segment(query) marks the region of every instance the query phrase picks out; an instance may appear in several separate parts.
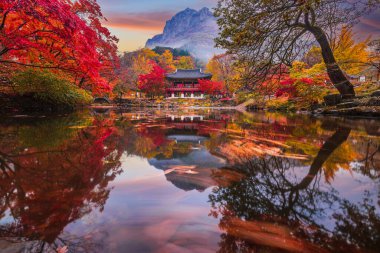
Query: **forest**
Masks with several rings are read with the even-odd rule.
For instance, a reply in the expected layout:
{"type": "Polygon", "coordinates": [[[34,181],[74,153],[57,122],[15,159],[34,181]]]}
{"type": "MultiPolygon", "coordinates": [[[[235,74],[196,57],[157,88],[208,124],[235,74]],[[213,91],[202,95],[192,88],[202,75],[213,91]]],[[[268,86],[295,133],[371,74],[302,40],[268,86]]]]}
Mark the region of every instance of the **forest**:
{"type": "MultiPolygon", "coordinates": [[[[3,110],[23,105],[41,104],[35,108],[71,108],[91,104],[94,97],[105,97],[113,100],[137,91],[150,99],[162,99],[167,85],[165,75],[180,69],[191,69],[198,68],[213,75],[212,81],[199,81],[202,90],[210,99],[216,95],[233,99],[237,104],[253,98],[260,107],[284,111],[307,110],[330,101],[366,96],[378,93],[380,73],[380,39],[370,36],[358,39],[352,26],[363,15],[378,7],[379,1],[361,1],[355,5],[338,0],[321,3],[317,1],[297,1],[293,4],[284,4],[281,10],[270,8],[277,1],[258,1],[243,12],[241,5],[248,1],[220,1],[214,12],[221,31],[215,45],[226,50],[225,54],[215,56],[207,62],[197,60],[185,50],[166,47],[144,48],[131,52],[118,52],[118,40],[104,25],[105,19],[96,0],[66,1],[40,1],[23,0],[17,1],[5,0],[0,3],[0,76],[1,80],[0,93],[3,110]],[[246,14],[252,17],[240,27],[233,25],[244,20],[246,14]],[[277,16],[273,27],[266,26],[272,16],[277,16]],[[319,34],[323,35],[323,42],[314,39],[319,34]],[[343,12],[348,13],[344,19],[336,14],[343,12]],[[232,16],[238,11],[241,16],[232,16]],[[328,17],[330,21],[324,22],[328,17]]],[[[367,101],[363,105],[377,105],[379,101],[367,101]]]]}

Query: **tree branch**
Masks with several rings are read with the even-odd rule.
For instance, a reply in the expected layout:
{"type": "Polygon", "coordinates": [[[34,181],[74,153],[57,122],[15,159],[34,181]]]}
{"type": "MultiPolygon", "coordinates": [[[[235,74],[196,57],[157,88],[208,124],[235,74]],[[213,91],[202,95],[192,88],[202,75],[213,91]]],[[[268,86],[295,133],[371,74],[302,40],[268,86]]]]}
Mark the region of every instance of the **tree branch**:
{"type": "Polygon", "coordinates": [[[9,11],[6,11],[3,17],[3,19],[0,26],[0,30],[1,30],[5,27],[5,23],[7,16],[9,13],[9,11]]]}
{"type": "Polygon", "coordinates": [[[0,63],[8,64],[12,64],[24,66],[29,67],[45,69],[56,69],[68,71],[74,71],[75,73],[75,69],[64,68],[59,66],[48,66],[36,65],[24,63],[17,62],[4,60],[0,60],[0,63]]]}

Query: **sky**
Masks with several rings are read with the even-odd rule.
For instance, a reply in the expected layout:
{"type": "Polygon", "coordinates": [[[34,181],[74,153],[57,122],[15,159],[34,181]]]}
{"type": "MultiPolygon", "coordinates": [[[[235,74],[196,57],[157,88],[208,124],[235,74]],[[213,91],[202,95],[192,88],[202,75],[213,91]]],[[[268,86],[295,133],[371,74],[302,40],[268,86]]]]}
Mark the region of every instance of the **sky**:
{"type": "MultiPolygon", "coordinates": [[[[187,8],[198,10],[204,7],[212,8],[216,6],[217,0],[98,0],[104,15],[108,21],[104,23],[110,30],[115,35],[120,39],[119,44],[119,51],[132,51],[144,47],[147,40],[155,35],[162,33],[166,21],[179,12],[187,8]]],[[[375,13],[362,17],[361,21],[354,29],[358,40],[367,38],[370,34],[374,38],[380,38],[380,10],[375,13]]]]}
{"type": "Polygon", "coordinates": [[[144,47],[147,40],[155,35],[162,33],[166,21],[168,20],[177,13],[187,8],[198,10],[204,7],[212,8],[216,6],[217,0],[98,0],[104,15],[108,20],[105,24],[113,34],[119,38],[119,51],[132,51],[144,47]]]}

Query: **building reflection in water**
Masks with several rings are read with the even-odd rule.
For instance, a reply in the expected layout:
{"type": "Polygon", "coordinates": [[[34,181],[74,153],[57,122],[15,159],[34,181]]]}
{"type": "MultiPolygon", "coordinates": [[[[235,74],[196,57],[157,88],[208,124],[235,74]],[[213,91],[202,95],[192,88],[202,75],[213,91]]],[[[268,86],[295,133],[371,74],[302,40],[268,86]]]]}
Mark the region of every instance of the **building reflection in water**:
{"type": "MultiPolygon", "coordinates": [[[[102,213],[110,197],[112,181],[129,166],[121,161],[129,157],[139,157],[162,172],[162,176],[181,192],[192,192],[194,208],[202,204],[196,195],[208,195],[211,212],[203,214],[218,218],[220,232],[219,252],[375,252],[380,246],[379,192],[380,164],[380,122],[375,120],[343,120],[327,118],[317,119],[306,116],[286,116],[268,113],[244,114],[221,111],[211,112],[206,111],[166,112],[149,111],[141,112],[109,111],[92,113],[85,112],[63,117],[36,119],[6,119],[0,123],[0,228],[0,246],[14,252],[52,252],[67,247],[68,252],[103,252],[109,248],[99,228],[87,234],[78,235],[64,228],[97,210],[102,213]],[[353,189],[360,189],[353,194],[353,189]]],[[[143,204],[153,210],[164,209],[158,202],[143,204]]],[[[136,207],[136,214],[140,211],[139,206],[126,207],[126,211],[136,207]]],[[[209,218],[207,226],[212,226],[214,218],[209,218]]],[[[113,214],[125,210],[110,210],[113,214]]]]}
{"type": "MultiPolygon", "coordinates": [[[[166,139],[174,142],[174,151],[171,157],[166,157],[158,156],[149,160],[149,163],[158,169],[163,170],[167,179],[177,187],[186,191],[197,190],[201,192],[212,186],[217,185],[217,183],[213,177],[217,170],[227,165],[225,159],[215,156],[205,147],[205,143],[210,139],[210,134],[209,130],[215,128],[219,129],[225,126],[225,121],[220,119],[210,119],[208,116],[195,114],[178,115],[172,114],[167,114],[165,121],[166,130],[165,135],[166,139]]],[[[222,170],[227,173],[227,170],[222,170]]]]}

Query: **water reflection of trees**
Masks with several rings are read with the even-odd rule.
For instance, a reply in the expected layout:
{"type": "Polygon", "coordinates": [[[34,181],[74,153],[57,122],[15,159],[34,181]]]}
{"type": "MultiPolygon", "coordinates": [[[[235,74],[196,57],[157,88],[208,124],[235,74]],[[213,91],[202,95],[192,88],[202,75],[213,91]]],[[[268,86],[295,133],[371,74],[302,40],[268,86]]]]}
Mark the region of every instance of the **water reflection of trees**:
{"type": "Polygon", "coordinates": [[[12,216],[14,221],[0,226],[0,237],[24,243],[32,252],[51,251],[67,244],[72,252],[93,252],[102,244],[89,239],[92,235],[76,238],[61,232],[67,224],[81,218],[96,208],[102,210],[110,192],[107,186],[119,172],[121,154],[135,155],[150,159],[171,159],[188,155],[196,148],[205,148],[214,156],[222,156],[235,164],[236,174],[226,169],[207,168],[206,173],[184,167],[171,173],[183,178],[189,177],[197,183],[207,182],[206,186],[215,185],[221,186],[210,196],[214,209],[214,215],[222,215],[220,226],[227,231],[222,237],[220,252],[276,251],[280,249],[294,251],[319,251],[323,248],[339,251],[351,251],[356,248],[375,249],[379,246],[379,218],[370,197],[358,204],[342,199],[332,190],[321,189],[320,184],[325,180],[332,182],[337,171],[343,168],[377,179],[379,178],[379,141],[362,133],[369,127],[350,130],[354,123],[342,123],[321,121],[316,119],[265,115],[261,113],[251,118],[241,115],[226,115],[222,113],[206,118],[196,124],[196,128],[190,131],[179,128],[160,115],[142,118],[133,116],[129,118],[111,113],[94,117],[75,116],[24,122],[20,119],[10,124],[2,122],[0,132],[0,218],[12,216]],[[181,143],[168,139],[169,134],[190,134],[208,137],[203,143],[181,143]],[[320,223],[320,219],[333,207],[340,211],[333,214],[335,224],[332,229],[320,223]],[[297,170],[302,170],[306,165],[309,170],[301,177],[297,170]],[[285,237],[287,241],[286,248],[282,242],[285,237]],[[240,181],[242,172],[247,176],[240,181]],[[267,242],[264,246],[258,242],[267,242]]]}
{"type": "MultiPolygon", "coordinates": [[[[143,115],[130,113],[122,114],[117,123],[126,153],[130,155],[135,155],[150,159],[154,158],[159,160],[172,159],[188,155],[196,148],[206,148],[212,155],[227,159],[230,164],[237,164],[242,163],[251,157],[267,155],[278,157],[285,157],[297,159],[297,165],[311,166],[311,174],[314,168],[318,168],[323,162],[323,175],[327,181],[332,181],[336,173],[341,169],[354,171],[358,170],[364,173],[366,167],[367,173],[376,176],[379,170],[376,170],[380,154],[377,152],[380,142],[374,138],[369,138],[365,131],[368,127],[368,121],[361,122],[338,122],[334,119],[318,119],[307,116],[299,116],[291,117],[275,114],[254,114],[250,115],[236,114],[229,114],[222,111],[202,117],[204,120],[193,122],[190,130],[179,120],[168,120],[164,115],[143,115]],[[320,159],[314,159],[320,151],[325,139],[332,136],[338,124],[341,128],[338,133],[347,131],[352,127],[356,127],[348,141],[343,142],[333,151],[333,155],[319,154],[320,159]],[[206,140],[201,144],[175,142],[167,137],[171,134],[178,134],[206,136],[206,140]],[[367,156],[363,151],[367,149],[367,156]],[[356,162],[354,167],[352,161],[356,162]]],[[[371,122],[371,129],[380,128],[378,122],[371,122]]],[[[303,183],[307,183],[306,179],[303,183]]]]}
{"type": "Polygon", "coordinates": [[[9,127],[1,126],[0,167],[0,217],[2,218],[10,215],[13,221],[0,226],[0,237],[17,244],[21,244],[27,252],[49,252],[54,251],[59,247],[68,246],[68,252],[94,252],[94,248],[100,246],[87,238],[75,237],[62,233],[64,228],[70,223],[88,214],[94,209],[102,210],[109,195],[110,191],[108,183],[113,180],[120,171],[120,164],[119,160],[122,153],[118,148],[115,129],[104,121],[90,120],[72,121],[67,118],[58,119],[58,124],[49,120],[39,121],[39,124],[27,122],[9,127]],[[90,123],[93,127],[87,127],[90,123]],[[57,136],[52,135],[57,132],[57,136]],[[52,139],[47,139],[46,135],[52,139]]]}
{"type": "Polygon", "coordinates": [[[135,155],[150,159],[153,158],[172,158],[176,156],[186,155],[192,151],[192,147],[199,146],[194,143],[188,143],[178,142],[167,137],[171,135],[189,135],[209,137],[215,133],[219,133],[220,129],[224,129],[227,115],[222,113],[212,114],[207,115],[204,120],[195,119],[191,122],[186,121],[186,116],[182,122],[178,117],[174,120],[170,119],[165,113],[156,115],[147,115],[139,113],[132,113],[128,112],[117,115],[118,119],[116,123],[122,137],[125,150],[128,155],[135,155]]]}
{"type": "Polygon", "coordinates": [[[376,251],[380,246],[380,217],[368,193],[361,203],[353,203],[348,200],[341,198],[333,188],[326,189],[320,186],[324,163],[330,159],[332,154],[346,141],[352,130],[346,126],[341,126],[336,129],[335,133],[326,140],[313,160],[307,174],[300,179],[295,170],[302,168],[303,163],[294,159],[274,156],[261,156],[249,159],[244,155],[235,167],[246,174],[246,178],[229,186],[216,188],[210,196],[210,201],[212,205],[212,214],[216,217],[221,215],[220,226],[226,233],[222,235],[219,252],[277,252],[281,250],[301,252],[323,252],[327,251],[338,252],[376,251]],[[325,225],[321,220],[328,215],[330,210],[335,210],[332,216],[334,224],[332,229],[325,225]]]}

